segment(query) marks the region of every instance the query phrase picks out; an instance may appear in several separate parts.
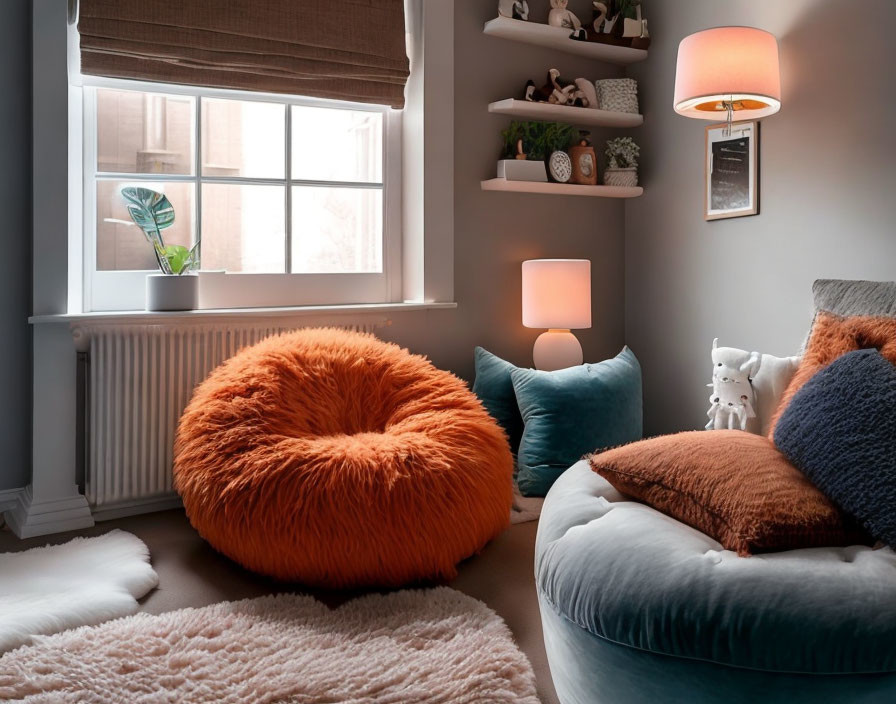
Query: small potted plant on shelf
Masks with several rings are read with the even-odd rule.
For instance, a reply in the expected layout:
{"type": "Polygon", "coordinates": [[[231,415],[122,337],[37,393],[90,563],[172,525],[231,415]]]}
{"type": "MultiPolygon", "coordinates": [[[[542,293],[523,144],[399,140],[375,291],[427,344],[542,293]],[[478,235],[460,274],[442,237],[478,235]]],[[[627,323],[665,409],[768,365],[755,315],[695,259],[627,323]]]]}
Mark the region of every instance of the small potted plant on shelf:
{"type": "Polygon", "coordinates": [[[638,185],[637,160],[641,150],[630,137],[622,137],[609,140],[606,145],[607,168],[604,173],[604,184],[611,186],[634,187],[638,185]]]}
{"type": "Polygon", "coordinates": [[[536,158],[530,151],[533,149],[531,123],[512,121],[508,127],[502,131],[503,143],[502,159],[497,163],[497,177],[512,181],[546,182],[547,178],[544,160],[536,158]]]}
{"type": "Polygon", "coordinates": [[[198,306],[198,277],[192,273],[199,266],[199,241],[190,249],[181,245],[165,245],[161,231],[171,226],[175,220],[175,209],[165,195],[146,188],[129,186],[121,189],[121,194],[127,205],[127,210],[133,221],[144,233],[153,250],[161,273],[147,275],[146,283],[146,309],[152,311],[181,310],[192,310],[198,306]]]}
{"type": "Polygon", "coordinates": [[[578,136],[578,130],[570,125],[530,121],[526,122],[514,121],[502,132],[504,143],[503,158],[498,163],[498,177],[510,180],[547,182],[546,163],[553,153],[559,151],[566,151],[578,136]]]}

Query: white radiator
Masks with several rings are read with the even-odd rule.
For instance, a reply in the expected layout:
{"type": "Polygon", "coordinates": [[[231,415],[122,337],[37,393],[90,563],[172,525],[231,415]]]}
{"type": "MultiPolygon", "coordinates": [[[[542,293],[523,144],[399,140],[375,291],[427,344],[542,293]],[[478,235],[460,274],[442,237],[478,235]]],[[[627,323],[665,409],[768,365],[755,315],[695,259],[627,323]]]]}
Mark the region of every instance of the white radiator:
{"type": "MultiPolygon", "coordinates": [[[[178,502],[172,486],[172,454],[177,423],[196,386],[218,365],[244,347],[251,345],[272,334],[311,325],[306,322],[259,320],[254,322],[182,324],[77,324],[72,330],[84,372],[81,376],[82,417],[79,426],[85,441],[82,446],[83,480],[85,494],[98,520],[176,506],[178,502]]],[[[386,320],[365,320],[339,324],[343,328],[370,333],[390,323],[386,320]]]]}

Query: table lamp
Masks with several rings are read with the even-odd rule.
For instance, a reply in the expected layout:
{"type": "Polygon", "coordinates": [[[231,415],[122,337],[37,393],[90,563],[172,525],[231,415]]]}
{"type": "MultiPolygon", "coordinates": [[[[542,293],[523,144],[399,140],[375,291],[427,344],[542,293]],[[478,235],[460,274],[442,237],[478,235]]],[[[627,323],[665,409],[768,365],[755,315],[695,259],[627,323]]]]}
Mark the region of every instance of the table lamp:
{"type": "Polygon", "coordinates": [[[536,369],[552,371],[582,364],[583,360],[582,348],[576,337],[571,333],[571,329],[591,328],[591,268],[589,260],[567,259],[526,260],[522,264],[522,310],[523,326],[531,328],[548,328],[536,340],[533,351],[533,359],[536,369]]]}

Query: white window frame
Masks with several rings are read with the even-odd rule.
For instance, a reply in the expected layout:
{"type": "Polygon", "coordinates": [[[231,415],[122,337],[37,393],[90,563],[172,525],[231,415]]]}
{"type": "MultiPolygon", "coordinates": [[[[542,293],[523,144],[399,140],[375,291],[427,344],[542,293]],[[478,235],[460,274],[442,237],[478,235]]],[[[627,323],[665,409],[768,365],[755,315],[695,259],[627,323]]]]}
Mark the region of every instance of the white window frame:
{"type": "Polygon", "coordinates": [[[145,307],[145,277],[153,271],[99,271],[96,267],[96,186],[97,181],[96,94],[98,88],[191,96],[195,101],[193,118],[194,174],[119,174],[102,172],[102,178],[115,178],[132,182],[187,182],[193,184],[196,195],[194,221],[196,237],[201,236],[201,183],[224,183],[238,185],[285,185],[286,261],[289,268],[292,185],[313,185],[355,188],[378,187],[383,191],[382,271],[378,273],[250,273],[202,274],[200,309],[384,303],[402,301],[402,113],[385,106],[272,94],[82,76],[83,133],[81,158],[83,178],[82,247],[83,311],[139,310],[145,307]],[[378,112],[383,115],[383,183],[316,181],[291,178],[291,109],[293,105],[378,112]],[[201,176],[202,132],[202,98],[211,98],[274,103],[285,106],[285,164],[284,179],[201,176]]]}

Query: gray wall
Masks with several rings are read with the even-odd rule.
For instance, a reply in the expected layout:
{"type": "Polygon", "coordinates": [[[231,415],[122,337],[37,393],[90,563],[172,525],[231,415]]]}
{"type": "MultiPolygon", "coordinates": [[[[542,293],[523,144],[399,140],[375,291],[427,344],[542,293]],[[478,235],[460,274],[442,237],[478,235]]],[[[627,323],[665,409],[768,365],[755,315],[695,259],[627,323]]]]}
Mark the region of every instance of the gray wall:
{"type": "Polygon", "coordinates": [[[0,86],[3,96],[0,100],[0,210],[3,229],[0,239],[4,247],[0,259],[0,381],[4,399],[0,407],[0,490],[24,486],[30,473],[30,428],[31,408],[30,331],[27,321],[30,307],[31,215],[31,5],[29,0],[6,0],[3,4],[3,21],[0,25],[0,86]]]}
{"type": "MultiPolygon", "coordinates": [[[[570,57],[558,57],[554,52],[483,36],[482,25],[496,15],[497,1],[459,0],[455,4],[455,104],[444,106],[455,115],[455,155],[453,169],[455,188],[455,310],[397,314],[382,335],[429,357],[437,365],[472,380],[472,350],[480,344],[519,364],[530,365],[532,345],[540,330],[527,330],[521,325],[520,266],[523,259],[541,257],[579,257],[593,260],[593,329],[578,332],[587,360],[598,360],[616,353],[624,342],[623,204],[618,201],[481,192],[480,180],[494,176],[501,143],[499,132],[510,120],[487,112],[488,102],[520,94],[527,79],[543,80],[549,68],[555,66],[569,76],[607,77],[621,75],[621,70],[570,57]]],[[[2,350],[9,399],[23,399],[0,416],[0,449],[6,450],[0,470],[0,488],[21,486],[27,481],[30,458],[28,447],[30,408],[25,408],[30,397],[29,336],[25,320],[28,310],[30,220],[29,215],[30,74],[30,3],[26,0],[9,0],[0,37],[2,42],[4,89],[18,99],[1,101],[5,128],[0,139],[13,153],[4,172],[3,197],[8,210],[7,231],[22,233],[21,238],[8,237],[8,256],[1,259],[7,277],[0,279],[0,323],[7,334],[2,350]]],[[[532,0],[533,16],[546,20],[548,0],[532,0]]],[[[588,0],[572,0],[582,17],[590,16],[588,0]]]]}
{"type": "MultiPolygon", "coordinates": [[[[646,6],[655,37],[648,61],[628,71],[640,80],[646,123],[636,134],[642,145],[645,197],[629,202],[482,192],[478,182],[493,175],[500,148],[499,132],[509,119],[486,113],[487,103],[516,94],[529,77],[539,79],[554,64],[566,75],[620,76],[620,69],[482,35],[482,24],[495,15],[495,1],[455,1],[455,294],[458,310],[400,314],[385,335],[469,379],[472,375],[472,347],[479,344],[518,364],[531,364],[531,346],[540,331],[523,328],[520,319],[520,261],[536,257],[584,257],[593,264],[593,329],[578,332],[587,360],[605,359],[628,341],[644,364],[648,433],[702,426],[708,373],[708,348],[714,335],[731,344],[783,355],[797,350],[810,318],[810,283],[817,277],[895,278],[896,270],[894,175],[896,104],[890,94],[895,53],[889,29],[896,25],[896,3],[873,0],[858,5],[834,0],[690,0],[686,3],[651,2],[646,6]],[[749,24],[769,29],[781,39],[784,109],[762,123],[762,215],[708,224],[702,221],[703,123],[676,116],[671,109],[677,42],[692,31],[723,24],[749,24]]],[[[5,250],[0,262],[0,360],[7,401],[0,413],[0,489],[24,485],[29,465],[30,335],[25,320],[29,307],[30,177],[30,2],[7,0],[0,35],[0,74],[7,99],[0,102],[3,169],[0,184],[5,230],[5,250]]],[[[534,19],[545,20],[548,0],[530,0],[534,19]]],[[[586,18],[588,1],[573,0],[570,7],[586,18]]],[[[610,134],[594,133],[598,147],[610,134]]]]}
{"type": "MultiPolygon", "coordinates": [[[[496,16],[497,0],[456,0],[455,5],[455,181],[455,311],[437,311],[393,316],[394,324],[384,335],[419,353],[427,354],[437,365],[472,379],[472,348],[478,344],[517,364],[531,366],[532,344],[541,331],[523,328],[521,321],[521,261],[531,258],[552,257],[586,258],[592,260],[592,329],[577,331],[587,361],[598,361],[618,352],[624,342],[623,297],[623,227],[624,207],[621,201],[589,198],[482,192],[479,181],[494,177],[501,148],[500,132],[511,118],[487,113],[488,102],[519,95],[529,77],[543,83],[549,67],[559,68],[564,76],[614,77],[623,75],[622,69],[481,34],[484,23],[496,16]]],[[[548,0],[530,0],[534,20],[547,21],[548,0]]],[[[589,1],[574,0],[569,4],[582,18],[590,17],[589,1]]],[[[596,132],[592,135],[599,147],[612,133],[596,132]]]]}
{"type": "Polygon", "coordinates": [[[724,344],[781,355],[797,353],[811,318],[811,282],[817,278],[896,279],[896,174],[896,101],[892,89],[894,84],[896,4],[889,0],[867,0],[859,4],[840,0],[692,0],[677,3],[652,1],[647,8],[655,39],[648,60],[630,73],[640,80],[645,123],[640,133],[645,197],[626,204],[626,339],[640,357],[645,371],[646,431],[652,434],[702,426],[705,421],[710,344],[716,335],[724,344]],[[677,116],[672,109],[677,44],[685,35],[713,26],[738,24],[762,27],[780,38],[784,108],[761,123],[761,215],[711,223],[702,221],[704,122],[677,116]]]}

